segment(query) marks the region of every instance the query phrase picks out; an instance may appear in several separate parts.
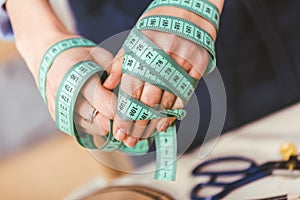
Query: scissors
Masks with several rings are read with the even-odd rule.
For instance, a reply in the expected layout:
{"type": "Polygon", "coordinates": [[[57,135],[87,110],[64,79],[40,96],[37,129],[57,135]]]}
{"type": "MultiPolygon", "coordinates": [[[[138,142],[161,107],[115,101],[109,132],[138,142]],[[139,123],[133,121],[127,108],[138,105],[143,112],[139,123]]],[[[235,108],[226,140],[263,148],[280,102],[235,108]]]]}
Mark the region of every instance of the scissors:
{"type": "Polygon", "coordinates": [[[226,157],[222,157],[211,160],[206,161],[196,166],[192,172],[193,176],[210,176],[209,180],[205,183],[200,183],[196,185],[193,189],[191,193],[191,200],[215,200],[223,198],[231,192],[240,187],[257,180],[270,175],[300,176],[300,166],[299,155],[291,155],[288,160],[272,161],[268,162],[258,165],[251,159],[243,157],[238,156],[226,157]],[[230,182],[219,181],[217,180],[221,178],[228,177],[231,176],[238,176],[238,179],[230,182]],[[208,196],[202,196],[205,189],[220,189],[212,195],[208,196]],[[220,170],[218,169],[213,170],[214,166],[219,166],[219,168],[225,165],[225,163],[230,164],[230,169],[227,170],[225,169],[220,170]],[[231,170],[238,164],[244,166],[237,169],[231,170]]]}

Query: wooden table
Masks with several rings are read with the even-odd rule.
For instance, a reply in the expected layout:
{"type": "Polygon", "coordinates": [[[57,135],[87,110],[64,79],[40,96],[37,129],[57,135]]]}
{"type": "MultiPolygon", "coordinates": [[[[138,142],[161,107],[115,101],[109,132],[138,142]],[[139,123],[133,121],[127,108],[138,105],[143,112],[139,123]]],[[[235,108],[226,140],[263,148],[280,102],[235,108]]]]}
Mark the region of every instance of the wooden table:
{"type": "MultiPolygon", "coordinates": [[[[15,58],[19,57],[19,55],[17,51],[14,43],[13,42],[9,42],[1,41],[0,39],[0,63],[9,61],[10,60],[14,58],[15,58]]],[[[1,68],[1,63],[0,66],[1,68]]]]}
{"type": "Polygon", "coordinates": [[[62,199],[83,185],[89,182],[96,177],[101,177],[108,180],[120,176],[121,173],[113,170],[101,164],[90,156],[88,152],[77,144],[74,139],[59,132],[56,137],[51,138],[24,151],[14,156],[0,162],[0,199],[7,200],[19,200],[23,199],[38,200],[45,200],[49,199],[54,200],[62,199]]]}

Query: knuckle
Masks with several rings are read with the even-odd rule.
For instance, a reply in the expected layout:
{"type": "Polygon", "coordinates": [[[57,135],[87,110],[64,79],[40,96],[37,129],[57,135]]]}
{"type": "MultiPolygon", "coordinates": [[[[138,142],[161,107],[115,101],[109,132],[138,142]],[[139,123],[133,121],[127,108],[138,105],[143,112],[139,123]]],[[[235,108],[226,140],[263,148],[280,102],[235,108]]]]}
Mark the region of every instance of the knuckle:
{"type": "Polygon", "coordinates": [[[110,105],[105,105],[103,109],[104,113],[106,113],[108,118],[112,119],[114,116],[114,111],[110,105]]]}
{"type": "Polygon", "coordinates": [[[177,98],[176,102],[174,104],[173,109],[179,109],[184,108],[184,102],[179,98],[177,98]]]}
{"type": "Polygon", "coordinates": [[[131,95],[131,97],[136,98],[134,99],[139,99],[139,98],[141,95],[142,91],[139,89],[137,89],[133,91],[131,95]]]}
{"type": "Polygon", "coordinates": [[[146,138],[150,137],[153,132],[154,132],[156,128],[154,127],[150,127],[152,128],[147,129],[143,135],[142,138],[146,139],[146,138]]]}
{"type": "Polygon", "coordinates": [[[167,121],[170,125],[171,124],[177,119],[174,117],[169,117],[171,118],[166,118],[166,123],[167,121]]]}
{"type": "Polygon", "coordinates": [[[139,80],[131,78],[132,77],[125,76],[123,75],[121,82],[121,88],[122,90],[130,95],[134,98],[139,98],[141,95],[143,88],[143,82],[139,80]]]}
{"type": "Polygon", "coordinates": [[[143,94],[142,97],[141,101],[145,104],[151,107],[155,106],[155,104],[156,106],[158,102],[157,98],[157,95],[151,94],[143,94]]]}
{"type": "Polygon", "coordinates": [[[114,121],[116,123],[117,127],[126,131],[127,132],[129,132],[131,128],[131,122],[125,121],[119,117],[116,117],[114,121]]]}
{"type": "Polygon", "coordinates": [[[161,107],[162,105],[164,109],[167,109],[172,108],[172,107],[174,103],[174,98],[173,98],[169,96],[168,97],[164,97],[164,98],[161,103],[161,107]]]}
{"type": "Polygon", "coordinates": [[[110,126],[109,122],[108,120],[103,118],[98,115],[97,114],[95,118],[94,118],[96,126],[101,130],[102,130],[102,129],[106,131],[109,130],[110,126]]]}

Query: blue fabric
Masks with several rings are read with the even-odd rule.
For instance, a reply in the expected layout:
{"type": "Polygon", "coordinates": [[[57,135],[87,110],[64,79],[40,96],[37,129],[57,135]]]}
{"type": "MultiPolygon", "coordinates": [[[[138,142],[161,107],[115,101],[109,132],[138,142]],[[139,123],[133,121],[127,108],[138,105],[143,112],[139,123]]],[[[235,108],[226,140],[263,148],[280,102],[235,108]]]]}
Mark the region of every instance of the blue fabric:
{"type": "Polygon", "coordinates": [[[112,36],[119,33],[124,31],[129,30],[134,26],[138,18],[152,0],[112,0],[106,0],[102,1],[96,0],[88,0],[82,1],[74,0],[70,0],[70,4],[77,22],[77,27],[80,34],[99,43],[112,36]]]}
{"type": "Polygon", "coordinates": [[[11,40],[15,37],[13,37],[13,33],[12,28],[10,23],[9,18],[4,8],[4,3],[5,5],[6,0],[0,0],[0,39],[5,40],[11,40]]]}
{"type": "Polygon", "coordinates": [[[221,20],[221,26],[217,44],[217,49],[218,65],[225,83],[228,99],[228,115],[225,128],[224,130],[228,130],[269,114],[279,109],[299,101],[300,97],[300,86],[299,81],[300,71],[300,60],[298,55],[300,51],[300,24],[297,19],[300,1],[296,0],[288,0],[284,1],[276,0],[245,0],[241,1],[235,0],[230,1],[226,1],[221,20]],[[258,6],[264,8],[264,14],[261,10],[252,10],[258,6]],[[268,12],[267,19],[263,16],[268,12]],[[272,31],[267,29],[272,27],[272,31]],[[283,76],[288,72],[288,76],[283,76]]]}

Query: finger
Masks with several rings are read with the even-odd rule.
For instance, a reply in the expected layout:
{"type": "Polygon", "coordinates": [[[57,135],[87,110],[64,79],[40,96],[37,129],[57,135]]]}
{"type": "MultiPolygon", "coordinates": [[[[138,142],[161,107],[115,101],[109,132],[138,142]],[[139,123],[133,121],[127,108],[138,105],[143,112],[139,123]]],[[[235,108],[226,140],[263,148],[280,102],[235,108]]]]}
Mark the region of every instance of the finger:
{"type": "Polygon", "coordinates": [[[172,108],[175,101],[177,97],[172,93],[167,91],[164,91],[161,99],[160,105],[161,105],[163,109],[170,109],[172,108]]]}
{"type": "Polygon", "coordinates": [[[140,100],[142,102],[150,107],[152,107],[157,106],[160,102],[163,91],[163,90],[158,87],[146,82],[143,89],[140,100]]]}
{"type": "Polygon", "coordinates": [[[107,134],[109,129],[110,124],[109,123],[109,118],[105,117],[98,112],[97,113],[92,119],[93,121],[90,123],[85,120],[86,119],[91,115],[91,109],[93,109],[93,107],[84,97],[80,95],[77,100],[75,106],[76,117],[77,115],[76,125],[78,125],[85,129],[88,133],[99,134],[107,134]]]}
{"type": "Polygon", "coordinates": [[[103,116],[98,113],[94,119],[93,123],[92,124],[87,122],[83,117],[77,114],[74,115],[74,119],[76,123],[76,129],[89,134],[94,135],[99,135],[104,136],[108,134],[109,130],[108,125],[109,127],[109,119],[103,116]]]}
{"type": "Polygon", "coordinates": [[[104,69],[108,72],[110,72],[110,66],[112,63],[113,58],[114,58],[112,53],[111,53],[105,49],[100,47],[97,47],[93,49],[90,54],[90,57],[104,69]]]}
{"type": "Polygon", "coordinates": [[[200,48],[196,56],[195,54],[190,60],[193,66],[188,72],[191,77],[196,79],[198,80],[202,79],[201,78],[204,74],[209,62],[209,55],[207,51],[203,48],[200,48]],[[195,61],[195,58],[199,58],[197,59],[195,61]]]}
{"type": "Polygon", "coordinates": [[[122,141],[127,137],[127,133],[129,133],[131,129],[131,127],[133,123],[132,121],[126,121],[122,119],[117,115],[115,115],[113,127],[113,134],[116,139],[120,141],[122,141]]]}
{"type": "Polygon", "coordinates": [[[129,136],[137,137],[138,138],[142,138],[143,136],[143,134],[146,129],[149,122],[147,119],[147,121],[145,120],[138,120],[140,121],[136,121],[132,124],[132,128],[130,132],[129,131],[129,136]]]}
{"type": "Polygon", "coordinates": [[[208,65],[209,61],[208,61],[209,59],[208,58],[206,59],[200,60],[203,61],[199,63],[198,66],[192,67],[190,71],[188,71],[188,74],[193,78],[199,80],[202,78],[208,65]]]}
{"type": "MultiPolygon", "coordinates": [[[[138,100],[139,100],[142,93],[143,89],[144,82],[140,80],[126,74],[124,74],[122,79],[121,86],[122,91],[123,91],[132,97],[138,100]]],[[[133,122],[131,121],[126,121],[122,119],[117,115],[116,114],[114,121],[114,126],[113,133],[116,139],[120,141],[124,140],[126,137],[126,135],[130,133],[133,122]],[[125,137],[124,135],[125,133],[125,137]]]]}
{"type": "Polygon", "coordinates": [[[190,76],[198,80],[202,77],[209,62],[209,54],[207,50],[200,46],[195,44],[192,42],[187,40],[183,40],[180,44],[173,52],[175,52],[174,59],[183,59],[182,63],[178,60],[180,65],[184,68],[186,72],[188,72],[190,76]]]}
{"type": "MultiPolygon", "coordinates": [[[[140,101],[150,107],[155,107],[160,103],[162,92],[163,94],[163,90],[151,84],[146,82],[143,89],[141,96],[140,101]]],[[[137,122],[136,120],[130,133],[130,135],[135,137],[140,138],[143,134],[144,130],[145,130],[147,125],[149,122],[149,120],[138,120],[137,122]]]]}
{"type": "Polygon", "coordinates": [[[141,80],[126,74],[125,73],[122,77],[121,87],[122,91],[123,91],[132,97],[138,100],[139,100],[142,93],[145,82],[141,80]]]}
{"type": "MultiPolygon", "coordinates": [[[[175,102],[177,97],[173,94],[167,91],[164,91],[161,101],[161,105],[165,110],[170,109],[172,109],[173,105],[175,102]]],[[[160,119],[158,123],[157,124],[156,129],[161,132],[164,132],[169,126],[170,124],[168,119],[167,121],[164,117],[164,119],[160,119]]]]}
{"type": "Polygon", "coordinates": [[[171,117],[167,118],[159,119],[161,120],[157,123],[156,128],[159,132],[165,132],[167,130],[169,126],[173,124],[173,123],[176,119],[176,117],[171,117]]]}
{"type": "Polygon", "coordinates": [[[180,109],[184,108],[184,103],[180,98],[176,98],[175,102],[172,108],[172,110],[176,109],[180,109]]]}
{"type": "Polygon", "coordinates": [[[177,37],[175,34],[171,34],[162,32],[158,32],[153,30],[143,30],[142,33],[153,41],[158,47],[162,49],[166,52],[167,52],[173,49],[176,44],[174,41],[178,38],[177,37]]]}
{"type": "MultiPolygon", "coordinates": [[[[179,65],[186,71],[190,71],[193,67],[182,55],[186,53],[186,51],[184,50],[180,50],[181,55],[178,54],[173,52],[168,52],[170,55],[175,61],[179,65]]],[[[165,110],[169,109],[173,109],[172,108],[177,98],[173,93],[166,91],[164,91],[162,96],[160,104],[165,110]]],[[[176,118],[165,118],[163,119],[162,119],[157,123],[156,128],[159,131],[163,132],[172,124],[175,119],[176,118]]]]}
{"type": "Polygon", "coordinates": [[[181,38],[173,34],[166,33],[148,30],[142,32],[144,34],[150,38],[156,44],[162,49],[181,66],[184,70],[188,72],[192,68],[191,61],[197,60],[199,59],[199,55],[198,54],[194,55],[194,52],[199,52],[197,45],[183,38],[181,38]],[[190,55],[192,51],[193,55],[190,55]],[[188,61],[190,62],[185,62],[188,61]]]}
{"type": "Polygon", "coordinates": [[[154,31],[150,31],[146,30],[148,31],[143,31],[143,33],[153,40],[154,44],[155,43],[172,57],[185,71],[190,72],[191,77],[195,78],[199,80],[202,76],[206,68],[209,61],[209,55],[206,49],[192,42],[174,35],[166,33],[159,33],[154,31]],[[153,37],[154,35],[156,36],[159,34],[159,37],[153,37]]]}
{"type": "Polygon", "coordinates": [[[142,138],[147,138],[151,136],[156,130],[155,130],[157,123],[162,119],[152,119],[148,125],[146,130],[145,130],[143,135],[142,138]]]}
{"type": "MultiPolygon", "coordinates": [[[[176,119],[176,117],[172,117],[168,118],[160,119],[160,120],[157,124],[156,129],[161,132],[162,132],[166,131],[169,126],[173,124],[173,123],[176,119]]],[[[175,101],[174,106],[173,104],[172,110],[177,109],[179,109],[184,107],[184,105],[183,101],[179,98],[178,97],[175,101]]]]}
{"type": "Polygon", "coordinates": [[[90,103],[92,105],[104,116],[110,119],[113,119],[115,112],[116,114],[117,97],[116,95],[102,86],[100,82],[98,77],[95,75],[89,80],[87,82],[82,89],[81,93],[90,103]]]}
{"type": "Polygon", "coordinates": [[[171,52],[168,52],[168,53],[173,60],[187,72],[191,70],[193,67],[193,65],[186,59],[189,59],[185,57],[184,51],[182,52],[178,52],[180,53],[176,52],[180,50],[175,50],[171,52]]]}
{"type": "Polygon", "coordinates": [[[133,147],[137,144],[138,140],[138,138],[130,136],[128,136],[124,139],[123,143],[128,147],[133,147]]]}
{"type": "MultiPolygon", "coordinates": [[[[161,132],[162,132],[166,131],[169,126],[176,120],[176,117],[172,117],[168,118],[160,119],[160,120],[157,124],[156,129],[161,132]]],[[[171,109],[173,110],[175,109],[179,109],[184,108],[184,103],[180,98],[176,98],[176,99],[171,109]]]]}
{"type": "Polygon", "coordinates": [[[103,85],[106,88],[110,90],[113,90],[119,83],[121,79],[122,75],[122,67],[124,56],[124,51],[125,50],[121,49],[120,50],[113,60],[111,64],[111,68],[109,71],[110,75],[108,77],[105,81],[103,85]]]}

